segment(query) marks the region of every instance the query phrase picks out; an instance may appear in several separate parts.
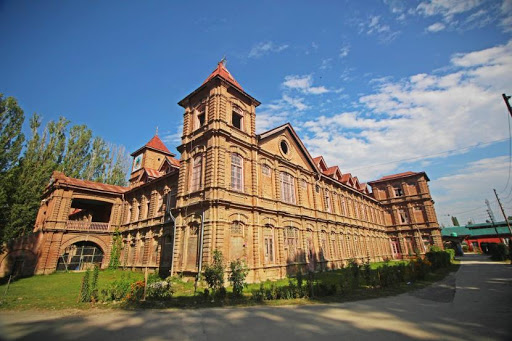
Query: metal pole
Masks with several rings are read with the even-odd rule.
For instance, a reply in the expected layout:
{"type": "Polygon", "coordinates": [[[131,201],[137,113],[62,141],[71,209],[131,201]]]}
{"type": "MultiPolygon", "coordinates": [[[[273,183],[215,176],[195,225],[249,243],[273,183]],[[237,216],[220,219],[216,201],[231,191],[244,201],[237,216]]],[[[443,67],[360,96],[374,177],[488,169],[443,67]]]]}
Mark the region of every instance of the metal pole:
{"type": "Polygon", "coordinates": [[[502,94],[502,96],[506,105],[510,115],[512,116],[512,108],[509,102],[509,99],[512,97],[510,96],[505,95],[507,94],[502,94]]]}
{"type": "Polygon", "coordinates": [[[509,222],[502,205],[497,193],[496,189],[493,189],[499,205],[505,220],[507,224],[510,236],[509,239],[509,246],[511,245],[512,239],[512,230],[509,222]]]}
{"type": "Polygon", "coordinates": [[[199,264],[198,269],[198,280],[200,279],[202,267],[203,249],[203,245],[204,227],[204,209],[202,213],[201,223],[201,227],[200,244],[199,264]]]}
{"type": "Polygon", "coordinates": [[[171,211],[170,206],[170,202],[171,192],[168,192],[166,200],[166,208],[167,214],[165,215],[170,217],[172,221],[173,227],[172,244],[171,257],[170,276],[172,276],[173,275],[174,261],[175,241],[176,237],[176,220],[171,211]]]}

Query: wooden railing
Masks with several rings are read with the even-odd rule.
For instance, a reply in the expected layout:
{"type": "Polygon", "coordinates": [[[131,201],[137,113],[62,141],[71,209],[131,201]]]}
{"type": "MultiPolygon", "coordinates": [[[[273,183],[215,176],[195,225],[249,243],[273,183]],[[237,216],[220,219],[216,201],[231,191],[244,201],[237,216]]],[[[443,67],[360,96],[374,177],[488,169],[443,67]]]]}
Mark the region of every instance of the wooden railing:
{"type": "Polygon", "coordinates": [[[76,230],[97,231],[108,231],[109,229],[110,223],[100,222],[76,221],[73,221],[69,220],[67,223],[67,229],[72,230],[76,230]]]}

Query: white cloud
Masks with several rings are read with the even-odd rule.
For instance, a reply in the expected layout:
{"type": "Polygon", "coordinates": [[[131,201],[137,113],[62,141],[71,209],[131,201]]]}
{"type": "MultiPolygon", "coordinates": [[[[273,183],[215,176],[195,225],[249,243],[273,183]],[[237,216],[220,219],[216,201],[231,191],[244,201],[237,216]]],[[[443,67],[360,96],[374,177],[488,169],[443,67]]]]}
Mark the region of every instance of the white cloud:
{"type": "MultiPolygon", "coordinates": [[[[486,198],[492,203],[491,208],[494,212],[497,220],[504,220],[495,201],[493,189],[498,184],[505,186],[508,177],[509,163],[509,156],[500,156],[498,157],[481,159],[476,161],[470,162],[453,174],[447,175],[431,181],[430,187],[433,191],[433,196],[436,201],[436,209],[439,221],[448,226],[451,225],[450,216],[456,216],[461,224],[465,224],[468,220],[473,219],[479,223],[487,219],[486,207],[484,201],[486,198]]],[[[501,197],[506,203],[509,189],[506,189],[501,197]]],[[[503,188],[497,188],[498,192],[503,188]]]]}
{"type": "Polygon", "coordinates": [[[511,32],[512,30],[512,0],[504,0],[500,8],[500,14],[502,17],[500,24],[505,32],[511,32]]]}
{"type": "Polygon", "coordinates": [[[443,23],[439,22],[437,22],[431,25],[427,28],[427,31],[432,32],[438,32],[444,30],[446,27],[443,23]]]}
{"type": "Polygon", "coordinates": [[[340,50],[339,57],[342,58],[347,57],[349,53],[350,49],[350,46],[348,45],[344,45],[340,50]]]}
{"type": "Polygon", "coordinates": [[[420,3],[417,7],[417,12],[425,16],[429,16],[440,15],[444,17],[446,21],[451,21],[454,16],[455,15],[467,12],[481,5],[483,1],[481,0],[428,0],[420,3]]]}
{"type": "Polygon", "coordinates": [[[360,110],[321,116],[303,123],[305,135],[303,139],[313,155],[324,155],[329,164],[341,166],[342,171],[349,172],[357,169],[357,175],[366,180],[374,179],[378,176],[407,168],[407,161],[391,162],[394,160],[417,159],[418,155],[439,155],[439,151],[456,150],[443,156],[469,151],[465,147],[508,137],[508,133],[503,127],[507,126],[507,118],[503,111],[503,105],[500,95],[510,84],[508,75],[512,67],[512,40],[508,44],[470,53],[454,55],[451,61],[451,71],[444,74],[418,74],[398,81],[386,78],[375,84],[376,92],[359,98],[360,110]]]}
{"type": "Polygon", "coordinates": [[[281,84],[284,88],[289,89],[298,90],[305,94],[314,94],[314,95],[327,93],[329,90],[323,86],[315,86],[317,87],[312,86],[313,82],[313,79],[311,75],[300,76],[298,75],[290,75],[285,77],[285,81],[281,84]]]}
{"type": "Polygon", "coordinates": [[[370,16],[367,22],[362,21],[358,23],[359,29],[360,34],[364,33],[368,35],[376,35],[379,39],[381,43],[388,43],[392,41],[399,35],[400,31],[393,31],[389,25],[381,23],[381,16],[370,16]]]}
{"type": "Polygon", "coordinates": [[[326,58],[321,61],[321,64],[320,69],[323,70],[332,68],[332,58],[326,58]]]}
{"type": "Polygon", "coordinates": [[[271,41],[267,41],[265,42],[261,42],[254,45],[250,51],[248,55],[249,58],[257,58],[267,54],[274,53],[278,53],[283,51],[289,47],[289,45],[285,44],[278,45],[271,41]]]}

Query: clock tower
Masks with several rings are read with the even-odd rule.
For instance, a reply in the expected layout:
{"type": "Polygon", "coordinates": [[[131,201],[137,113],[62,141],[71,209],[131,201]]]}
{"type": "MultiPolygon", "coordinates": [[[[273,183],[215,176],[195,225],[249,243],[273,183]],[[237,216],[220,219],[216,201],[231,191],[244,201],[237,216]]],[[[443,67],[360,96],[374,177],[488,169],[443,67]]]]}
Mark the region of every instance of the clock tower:
{"type": "Polygon", "coordinates": [[[174,157],[176,154],[171,153],[156,133],[151,140],[142,147],[131,154],[133,160],[130,178],[130,185],[134,186],[145,180],[141,177],[146,173],[153,174],[158,171],[167,157],[174,157]]]}

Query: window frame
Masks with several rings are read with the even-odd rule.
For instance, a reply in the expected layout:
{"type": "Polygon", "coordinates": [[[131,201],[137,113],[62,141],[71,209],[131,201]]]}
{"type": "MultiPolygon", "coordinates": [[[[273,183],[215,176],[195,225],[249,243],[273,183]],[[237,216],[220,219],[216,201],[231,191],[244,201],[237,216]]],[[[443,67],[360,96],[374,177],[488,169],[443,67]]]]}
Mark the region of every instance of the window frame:
{"type": "Polygon", "coordinates": [[[231,153],[231,189],[240,192],[244,192],[244,159],[240,154],[236,153],[231,153]],[[240,163],[238,164],[235,163],[236,159],[240,163]],[[239,175],[236,178],[235,175],[239,175]]]}
{"type": "Polygon", "coordinates": [[[191,192],[193,192],[201,190],[203,186],[202,172],[203,156],[204,155],[200,154],[193,157],[192,162],[191,174],[190,187],[191,192]]]}
{"type": "Polygon", "coordinates": [[[242,110],[237,106],[233,106],[231,116],[231,122],[230,122],[233,127],[242,131],[244,131],[244,115],[242,110]],[[239,118],[239,128],[237,125],[236,126],[234,121],[235,117],[239,118]]]}
{"type": "Polygon", "coordinates": [[[281,197],[281,200],[286,203],[291,204],[296,204],[295,183],[295,178],[290,174],[286,172],[280,172],[281,197]]]}

